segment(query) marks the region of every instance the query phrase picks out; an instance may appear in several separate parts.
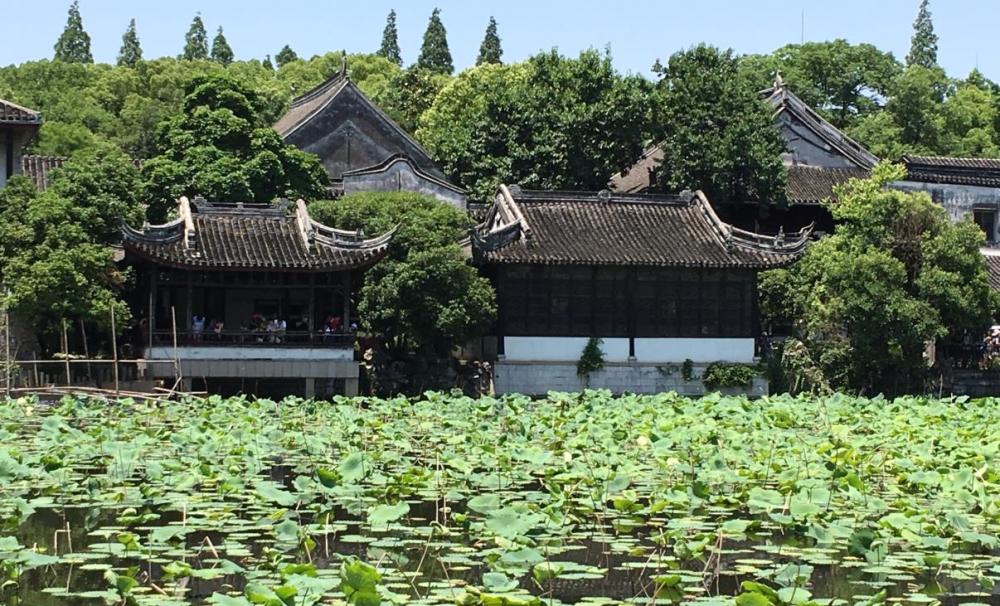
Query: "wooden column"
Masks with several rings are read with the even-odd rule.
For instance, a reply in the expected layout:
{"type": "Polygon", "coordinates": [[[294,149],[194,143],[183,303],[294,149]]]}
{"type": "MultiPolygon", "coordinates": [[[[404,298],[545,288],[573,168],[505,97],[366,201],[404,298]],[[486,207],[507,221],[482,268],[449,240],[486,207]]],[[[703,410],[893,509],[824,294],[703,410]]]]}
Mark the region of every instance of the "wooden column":
{"type": "Polygon", "coordinates": [[[5,182],[11,178],[15,174],[14,151],[14,129],[9,127],[5,130],[5,182]]]}
{"type": "Polygon", "coordinates": [[[316,277],[315,273],[309,273],[309,280],[308,305],[308,318],[307,329],[312,334],[315,330],[315,315],[316,311],[315,306],[315,291],[316,277]]]}
{"type": "Polygon", "coordinates": [[[344,324],[345,328],[349,330],[350,325],[351,305],[351,275],[350,271],[345,271],[342,276],[343,302],[343,310],[344,324]]]}
{"type": "Polygon", "coordinates": [[[185,318],[182,322],[181,326],[182,330],[186,330],[190,331],[193,327],[192,323],[193,309],[192,303],[193,297],[192,276],[190,271],[185,271],[185,318]]]}
{"type": "Polygon", "coordinates": [[[148,326],[148,343],[150,350],[154,345],[154,332],[156,328],[156,304],[157,286],[158,278],[155,266],[151,266],[150,272],[149,297],[148,326]]]}
{"type": "Polygon", "coordinates": [[[507,306],[499,304],[503,297],[504,289],[506,285],[504,278],[504,268],[498,267],[496,271],[495,288],[497,304],[497,321],[496,325],[497,351],[497,356],[505,356],[505,350],[504,337],[505,329],[505,318],[507,311],[507,306]]]}

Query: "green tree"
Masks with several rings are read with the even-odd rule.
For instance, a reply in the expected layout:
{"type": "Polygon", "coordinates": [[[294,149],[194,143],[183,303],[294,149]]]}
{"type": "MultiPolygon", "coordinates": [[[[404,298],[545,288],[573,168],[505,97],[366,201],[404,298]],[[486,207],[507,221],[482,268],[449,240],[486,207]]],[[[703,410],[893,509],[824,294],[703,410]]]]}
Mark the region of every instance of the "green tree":
{"type": "Polygon", "coordinates": [[[80,12],[78,0],[74,0],[70,6],[66,25],[55,45],[54,60],[70,63],[93,63],[93,57],[91,51],[91,38],[84,29],[80,12]]]}
{"type": "Polygon", "coordinates": [[[266,105],[263,98],[230,76],[218,75],[195,78],[186,86],[183,114],[166,119],[159,127],[157,156],[143,164],[145,198],[148,202],[147,214],[152,222],[163,221],[180,195],[201,195],[212,200],[231,202],[270,202],[279,197],[316,199],[324,194],[328,177],[317,157],[286,145],[263,117],[266,105]]]}
{"type": "Polygon", "coordinates": [[[928,0],[921,0],[917,16],[913,25],[913,34],[911,40],[911,47],[906,59],[907,66],[918,66],[929,69],[937,67],[938,36],[935,34],[931,14],[928,7],[928,0]]]}
{"type": "Polygon", "coordinates": [[[780,203],[785,200],[786,177],[780,156],[786,146],[773,121],[772,109],[760,99],[755,88],[740,68],[739,60],[731,50],[723,51],[704,44],[673,54],[660,73],[661,78],[657,85],[656,105],[657,129],[664,155],[658,180],[667,190],[702,189],[713,202],[737,202],[780,203]]]}
{"type": "Polygon", "coordinates": [[[945,210],[925,193],[909,193],[885,188],[886,184],[904,177],[902,167],[881,164],[869,180],[853,182],[842,188],[830,210],[839,226],[835,234],[809,246],[803,258],[790,268],[761,274],[762,310],[768,320],[795,324],[797,336],[833,388],[852,391],[898,393],[921,388],[926,369],[922,355],[927,341],[960,338],[965,331],[979,333],[997,308],[997,295],[989,288],[984,260],[979,251],[985,236],[971,220],[952,224],[945,210]]]}
{"type": "Polygon", "coordinates": [[[194,18],[188,31],[185,36],[185,44],[182,58],[188,60],[194,60],[207,59],[209,56],[208,38],[206,29],[199,13],[194,18]]]}
{"type": "Polygon", "coordinates": [[[765,63],[768,73],[764,81],[759,75],[754,87],[770,86],[777,72],[795,94],[826,117],[838,128],[849,127],[867,115],[881,110],[895,80],[903,69],[891,54],[882,51],[870,44],[849,44],[845,39],[788,45],[775,51],[765,63]]]}
{"type": "Polygon", "coordinates": [[[264,60],[261,65],[266,69],[272,71],[275,69],[271,59],[271,55],[266,55],[264,60]]]}
{"type": "Polygon", "coordinates": [[[234,54],[224,35],[222,26],[219,26],[212,44],[211,55],[211,59],[227,67],[234,61],[234,54]]]}
{"type": "Polygon", "coordinates": [[[928,68],[918,65],[912,65],[896,80],[886,107],[900,131],[900,142],[910,152],[937,154],[941,150],[944,132],[943,103],[948,86],[947,78],[940,68],[928,68]]]}
{"type": "Polygon", "coordinates": [[[997,111],[997,101],[994,94],[988,88],[971,83],[966,82],[960,84],[955,91],[945,101],[941,109],[943,130],[941,150],[944,154],[962,157],[997,157],[1000,153],[997,143],[997,133],[995,129],[998,120],[997,111]]]}
{"type": "Polygon", "coordinates": [[[113,146],[104,145],[73,156],[54,174],[52,187],[39,194],[27,180],[16,177],[0,194],[0,278],[8,294],[7,302],[15,313],[32,323],[41,335],[57,333],[63,321],[71,323],[84,321],[106,326],[112,305],[121,320],[127,319],[127,308],[118,297],[127,277],[114,264],[110,245],[120,241],[121,222],[138,224],[143,216],[136,197],[138,174],[132,161],[113,146]]]}
{"type": "Polygon", "coordinates": [[[367,272],[358,306],[364,329],[379,336],[379,344],[370,356],[375,387],[379,392],[417,394],[426,390],[447,387],[445,381],[453,350],[486,333],[492,325],[496,314],[495,294],[489,283],[467,264],[456,242],[468,233],[471,222],[466,214],[429,196],[405,192],[377,193],[351,194],[334,202],[318,202],[310,205],[310,214],[318,221],[345,229],[362,229],[368,234],[383,233],[399,225],[389,257],[367,272]]]}
{"type": "Polygon", "coordinates": [[[388,13],[385,27],[383,33],[380,47],[376,54],[377,55],[385,58],[399,66],[402,66],[402,60],[401,53],[398,41],[398,34],[396,22],[396,13],[394,9],[388,13]]]}
{"type": "Polygon", "coordinates": [[[291,63],[299,60],[298,55],[293,51],[289,45],[285,45],[275,56],[276,63],[279,69],[291,63]]]}
{"type": "Polygon", "coordinates": [[[606,187],[609,176],[633,164],[640,156],[650,133],[650,84],[639,76],[622,76],[614,71],[610,55],[588,50],[576,58],[564,58],[555,51],[539,54],[522,64],[504,65],[485,64],[465,71],[439,93],[430,109],[422,116],[417,136],[450,178],[466,187],[474,200],[490,200],[499,182],[518,183],[528,187],[600,190],[606,187]]]}
{"type": "Polygon", "coordinates": [[[131,19],[128,27],[122,38],[122,45],[119,52],[116,65],[120,66],[135,67],[142,58],[142,51],[136,28],[136,23],[134,18],[131,19]]]}
{"type": "Polygon", "coordinates": [[[451,75],[454,70],[453,60],[448,46],[446,30],[440,18],[440,9],[434,8],[424,35],[420,53],[415,67],[437,73],[451,75]]]}
{"type": "Polygon", "coordinates": [[[385,111],[405,130],[410,133],[416,132],[422,115],[431,107],[441,90],[445,88],[452,79],[450,76],[412,66],[408,69],[398,71],[392,75],[387,85],[374,94],[374,101],[385,111]]]}
{"type": "Polygon", "coordinates": [[[502,64],[501,58],[503,53],[501,46],[501,41],[497,32],[497,24],[495,19],[491,15],[485,35],[480,47],[476,65],[487,63],[502,64]]]}

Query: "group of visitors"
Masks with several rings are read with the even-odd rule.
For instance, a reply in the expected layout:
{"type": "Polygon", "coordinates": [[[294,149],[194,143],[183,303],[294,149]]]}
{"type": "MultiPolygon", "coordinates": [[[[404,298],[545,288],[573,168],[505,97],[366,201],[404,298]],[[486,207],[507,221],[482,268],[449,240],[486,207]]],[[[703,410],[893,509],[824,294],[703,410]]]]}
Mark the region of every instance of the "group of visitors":
{"type": "Polygon", "coordinates": [[[995,368],[1000,358],[1000,324],[994,324],[989,329],[982,343],[982,360],[981,364],[983,368],[995,368]]]}
{"type": "MultiPolygon", "coordinates": [[[[288,336],[288,322],[275,314],[268,316],[254,312],[246,324],[241,325],[238,337],[241,340],[248,336],[256,343],[273,343],[277,344],[285,342],[288,336]]],[[[192,341],[200,342],[206,339],[221,340],[223,335],[224,323],[216,320],[208,321],[204,315],[195,314],[192,318],[190,330],[192,341]]],[[[317,332],[321,333],[325,340],[337,334],[353,333],[357,331],[357,322],[347,324],[341,316],[329,315],[317,332]]],[[[292,333],[309,333],[309,320],[305,313],[292,320],[292,333]]]]}

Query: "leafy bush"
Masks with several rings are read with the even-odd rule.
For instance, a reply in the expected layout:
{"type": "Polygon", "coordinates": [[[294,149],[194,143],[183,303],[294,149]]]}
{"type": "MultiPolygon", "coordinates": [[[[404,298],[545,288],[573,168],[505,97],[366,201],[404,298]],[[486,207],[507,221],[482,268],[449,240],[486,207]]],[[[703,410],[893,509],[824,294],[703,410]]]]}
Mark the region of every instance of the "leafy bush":
{"type": "Polygon", "coordinates": [[[605,362],[604,353],[600,347],[603,342],[601,338],[591,337],[584,348],[577,364],[577,375],[583,377],[589,377],[590,374],[599,370],[604,367],[605,362]]]}
{"type": "Polygon", "coordinates": [[[702,381],[706,388],[713,391],[724,388],[749,388],[758,374],[757,366],[742,364],[730,364],[717,362],[708,366],[702,376],[702,381]]]}

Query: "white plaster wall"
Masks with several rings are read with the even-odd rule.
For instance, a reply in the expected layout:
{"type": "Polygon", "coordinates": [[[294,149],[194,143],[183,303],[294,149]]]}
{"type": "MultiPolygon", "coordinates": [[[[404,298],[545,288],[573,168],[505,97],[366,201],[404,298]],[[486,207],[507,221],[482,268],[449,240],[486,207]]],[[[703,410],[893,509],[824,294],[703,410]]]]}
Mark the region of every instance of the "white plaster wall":
{"type": "MultiPolygon", "coordinates": [[[[607,389],[615,393],[633,393],[648,394],[676,392],[682,395],[697,396],[705,394],[706,389],[700,378],[708,364],[694,364],[691,380],[684,380],[681,364],[610,363],[600,370],[593,373],[586,379],[577,375],[575,363],[541,362],[513,362],[509,360],[499,360],[494,367],[494,387],[497,394],[516,393],[531,395],[544,395],[551,391],[564,392],[576,392],[587,388],[596,389],[607,389]]],[[[768,381],[759,375],[749,389],[726,389],[726,393],[743,393],[756,397],[767,395],[769,390],[768,381]]]]}
{"type": "Polygon", "coordinates": [[[635,356],[638,361],[651,363],[662,362],[682,362],[689,359],[697,363],[709,363],[719,361],[738,363],[751,363],[754,359],[755,342],[753,338],[636,338],[635,343],[635,356]]]}
{"type": "MultiPolygon", "coordinates": [[[[588,337],[504,337],[504,355],[506,359],[514,361],[570,361],[575,362],[580,359],[582,352],[588,341],[588,337]]],[[[628,361],[629,347],[628,338],[608,338],[603,340],[601,347],[605,355],[605,362],[628,361]]]]}
{"type": "MultiPolygon", "coordinates": [[[[238,347],[184,346],[177,348],[176,357],[181,360],[253,360],[276,361],[307,360],[313,361],[354,360],[354,350],[349,348],[324,348],[238,347]]],[[[167,346],[157,346],[147,349],[147,359],[174,359],[175,355],[173,347],[167,346]]]]}
{"type": "MultiPolygon", "coordinates": [[[[635,343],[635,357],[637,361],[650,363],[691,361],[708,363],[718,361],[748,363],[754,360],[754,340],[750,338],[636,338],[635,343]]],[[[588,339],[584,337],[504,337],[505,359],[512,361],[564,362],[576,362],[580,357],[588,339]]],[[[607,362],[626,362],[629,358],[629,340],[625,338],[604,338],[601,346],[607,362]]]]}
{"type": "MultiPolygon", "coordinates": [[[[890,184],[891,188],[909,192],[918,191],[926,192],[946,209],[952,221],[957,222],[962,220],[978,208],[994,208],[1000,210],[1000,188],[950,184],[943,184],[907,181],[898,181],[890,184]]],[[[988,234],[988,241],[995,242],[1000,239],[1000,225],[995,225],[992,234],[988,234]]],[[[1000,222],[1000,212],[996,221],[1000,222]]]]}

